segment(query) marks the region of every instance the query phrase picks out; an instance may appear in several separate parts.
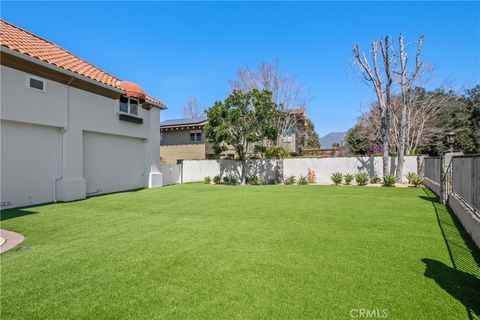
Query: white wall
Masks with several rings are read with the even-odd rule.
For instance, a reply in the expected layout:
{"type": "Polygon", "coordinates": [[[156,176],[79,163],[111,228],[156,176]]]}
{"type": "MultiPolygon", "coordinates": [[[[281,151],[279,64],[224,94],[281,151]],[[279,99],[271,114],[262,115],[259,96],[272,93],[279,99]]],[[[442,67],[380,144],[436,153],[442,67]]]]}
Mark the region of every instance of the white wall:
{"type": "Polygon", "coordinates": [[[181,172],[182,167],[180,164],[168,165],[163,165],[162,163],[161,167],[162,179],[162,185],[172,185],[176,184],[181,183],[182,179],[181,178],[182,170],[181,172]]]}
{"type": "MultiPolygon", "coordinates": [[[[332,182],[330,178],[333,172],[337,172],[354,174],[360,171],[366,172],[371,176],[375,175],[381,178],[383,177],[382,170],[382,157],[341,157],[337,158],[299,158],[285,159],[283,164],[284,168],[284,178],[293,175],[297,177],[302,176],[306,176],[309,168],[314,170],[316,175],[317,183],[324,184],[331,184],[332,182]]],[[[411,172],[417,172],[417,156],[409,156],[405,157],[404,174],[411,172]]],[[[390,157],[390,166],[391,174],[394,175],[396,166],[396,157],[390,157]]],[[[407,180],[404,176],[402,181],[407,182],[407,180]]]]}
{"type": "MultiPolygon", "coordinates": [[[[160,111],[157,107],[149,110],[138,107],[139,116],[144,119],[142,125],[119,120],[118,115],[119,99],[113,99],[50,80],[46,80],[46,93],[26,88],[27,73],[1,65],[1,119],[14,121],[18,123],[42,125],[56,132],[57,136],[53,138],[40,135],[28,139],[35,143],[36,148],[20,156],[33,160],[32,164],[38,170],[45,171],[45,176],[38,183],[43,185],[47,182],[52,185],[56,180],[54,193],[48,196],[38,187],[33,187],[31,192],[35,193],[46,202],[57,200],[66,201],[81,199],[86,197],[88,183],[85,174],[85,165],[89,168],[94,162],[97,166],[102,166],[104,170],[95,169],[97,174],[89,176],[91,180],[95,176],[97,186],[102,181],[104,186],[94,188],[119,191],[118,188],[130,187],[131,183],[126,186],[123,182],[116,188],[112,187],[117,181],[113,181],[108,166],[109,161],[100,160],[96,163],[93,155],[84,156],[84,132],[96,133],[99,138],[103,134],[135,139],[142,143],[125,144],[125,153],[135,153],[140,168],[145,168],[145,173],[137,184],[141,187],[153,187],[162,185],[160,169],[159,131],[160,111]],[[35,153],[42,149],[49,150],[51,143],[56,145],[55,161],[49,161],[48,169],[43,162],[35,163],[35,153]],[[56,166],[54,173],[49,167],[56,166]],[[84,159],[89,162],[84,165],[84,159]]],[[[13,194],[25,193],[28,187],[23,184],[16,185],[15,180],[24,180],[24,171],[15,163],[25,161],[15,156],[16,161],[10,161],[11,157],[2,152],[2,159],[12,172],[18,172],[19,176],[3,175],[2,165],[2,201],[12,201],[13,194]]],[[[111,146],[105,142],[101,148],[104,154],[119,155],[119,149],[116,143],[111,146]]],[[[1,144],[18,143],[18,139],[7,133],[1,144]]],[[[30,204],[29,202],[15,200],[15,204],[3,208],[30,204]]],[[[131,178],[121,177],[122,181],[131,178]]],[[[131,170],[137,172],[138,166],[131,170]]],[[[100,151],[99,145],[95,150],[100,151]]],[[[22,143],[29,145],[29,141],[22,143]]]]}
{"type": "MultiPolygon", "coordinates": [[[[212,178],[217,175],[224,177],[228,175],[235,175],[238,179],[241,175],[241,166],[239,161],[226,159],[224,160],[187,160],[183,161],[183,182],[203,181],[205,177],[209,176],[212,178]]],[[[268,182],[270,180],[277,179],[276,160],[248,160],[246,174],[247,176],[258,175],[264,182],[268,182]]]]}
{"type": "Polygon", "coordinates": [[[143,178],[144,173],[143,150],[144,141],[141,139],[115,135],[94,133],[85,131],[83,145],[83,174],[86,181],[86,194],[99,194],[139,188],[144,185],[143,178]]]}
{"type": "Polygon", "coordinates": [[[54,178],[58,175],[59,165],[59,129],[52,127],[28,124],[1,120],[1,202],[10,202],[10,205],[5,205],[2,207],[10,207],[22,205],[31,205],[53,201],[54,178]]]}
{"type": "MultiPolygon", "coordinates": [[[[292,158],[283,160],[283,178],[293,175],[298,178],[298,177],[307,175],[308,169],[312,169],[316,172],[317,183],[324,184],[332,184],[330,177],[333,172],[349,173],[354,174],[360,171],[365,171],[371,176],[375,175],[382,178],[382,157],[349,157],[347,158],[292,158]]],[[[240,171],[240,162],[233,160],[189,160],[183,162],[183,182],[201,181],[207,176],[212,177],[216,175],[224,176],[231,174],[239,175],[240,171]]],[[[277,160],[249,160],[248,165],[247,176],[252,175],[257,175],[266,182],[277,177],[277,160]]],[[[404,173],[413,172],[417,172],[417,157],[413,156],[405,157],[404,173]]],[[[392,174],[394,174],[396,166],[396,157],[390,157],[392,174]]],[[[403,182],[408,182],[404,176],[403,182]]]]}

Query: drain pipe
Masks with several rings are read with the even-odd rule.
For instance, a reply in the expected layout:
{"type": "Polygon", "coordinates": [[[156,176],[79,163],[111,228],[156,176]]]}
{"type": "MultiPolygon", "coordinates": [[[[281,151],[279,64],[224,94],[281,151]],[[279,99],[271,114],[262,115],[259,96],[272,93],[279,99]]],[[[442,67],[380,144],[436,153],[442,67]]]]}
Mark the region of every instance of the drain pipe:
{"type": "Polygon", "coordinates": [[[64,149],[63,145],[64,139],[64,135],[69,129],[68,125],[69,109],[69,87],[74,80],[74,77],[71,77],[68,81],[65,86],[65,90],[64,113],[64,128],[60,131],[59,138],[59,176],[53,180],[53,202],[56,203],[57,201],[57,189],[56,185],[59,180],[63,179],[63,163],[64,159],[63,157],[64,149]]]}
{"type": "Polygon", "coordinates": [[[139,188],[143,188],[143,180],[145,175],[146,167],[146,163],[145,165],[146,160],[145,151],[145,145],[147,141],[147,139],[145,139],[142,144],[143,158],[143,171],[139,176],[139,188]]]}

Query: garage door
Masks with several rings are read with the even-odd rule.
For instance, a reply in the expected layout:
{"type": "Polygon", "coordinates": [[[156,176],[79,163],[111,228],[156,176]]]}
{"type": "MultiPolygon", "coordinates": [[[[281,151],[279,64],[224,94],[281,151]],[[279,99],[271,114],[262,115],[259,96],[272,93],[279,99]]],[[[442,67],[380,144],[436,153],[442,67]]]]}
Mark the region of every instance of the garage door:
{"type": "Polygon", "coordinates": [[[89,132],[84,132],[83,137],[83,170],[86,181],[87,195],[107,193],[139,188],[142,187],[142,176],[144,165],[143,139],[89,132]]]}
{"type": "Polygon", "coordinates": [[[59,174],[59,129],[45,126],[40,126],[29,124],[1,120],[1,197],[2,207],[17,207],[49,202],[53,201],[53,184],[55,179],[59,174]]]}

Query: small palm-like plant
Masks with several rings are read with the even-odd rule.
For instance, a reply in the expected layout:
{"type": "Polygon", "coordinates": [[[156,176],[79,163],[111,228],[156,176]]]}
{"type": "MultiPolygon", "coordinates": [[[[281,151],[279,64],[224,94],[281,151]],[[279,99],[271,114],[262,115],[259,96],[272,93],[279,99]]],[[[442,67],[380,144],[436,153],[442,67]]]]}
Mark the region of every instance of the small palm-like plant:
{"type": "Polygon", "coordinates": [[[417,176],[419,176],[414,172],[409,172],[405,175],[406,179],[407,177],[408,183],[412,184],[412,179],[416,177],[417,176]]]}
{"type": "Polygon", "coordinates": [[[222,180],[221,176],[219,175],[215,175],[217,176],[214,176],[213,180],[215,184],[220,184],[222,180]]]}
{"type": "Polygon", "coordinates": [[[248,183],[252,185],[260,185],[260,180],[259,176],[255,175],[252,176],[248,178],[248,183]]]}
{"type": "Polygon", "coordinates": [[[363,186],[367,184],[369,179],[368,174],[364,172],[358,172],[355,176],[355,180],[358,186],[363,186]]]}
{"type": "Polygon", "coordinates": [[[383,177],[383,186],[388,187],[394,187],[396,182],[396,177],[391,175],[388,175],[383,177]]]}
{"type": "Polygon", "coordinates": [[[410,183],[416,188],[420,187],[423,183],[424,181],[421,177],[416,174],[414,175],[416,176],[412,176],[410,180],[410,183]]]}
{"type": "Polygon", "coordinates": [[[211,182],[211,177],[209,176],[205,177],[204,180],[205,184],[210,184],[211,182]]]}
{"type": "Polygon", "coordinates": [[[296,181],[296,180],[295,176],[290,176],[286,178],[284,184],[287,185],[293,185],[296,181]]]}
{"type": "Polygon", "coordinates": [[[354,175],[352,174],[346,174],[345,173],[344,178],[345,185],[350,185],[354,178],[354,175]]]}
{"type": "Polygon", "coordinates": [[[342,183],[343,178],[343,174],[339,172],[335,172],[331,175],[331,179],[335,185],[338,185],[342,183]]]}
{"type": "Polygon", "coordinates": [[[376,184],[381,182],[381,179],[380,178],[376,176],[372,176],[370,179],[370,183],[376,184]]]}
{"type": "Polygon", "coordinates": [[[308,183],[307,178],[304,176],[300,176],[298,182],[299,185],[307,185],[308,183]]]}

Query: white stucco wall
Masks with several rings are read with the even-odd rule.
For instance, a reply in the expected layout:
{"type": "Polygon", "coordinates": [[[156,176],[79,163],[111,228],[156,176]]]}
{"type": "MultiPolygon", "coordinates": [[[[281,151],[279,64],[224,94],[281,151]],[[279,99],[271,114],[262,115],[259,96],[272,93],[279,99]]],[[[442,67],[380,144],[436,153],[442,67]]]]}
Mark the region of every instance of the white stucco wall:
{"type": "MultiPolygon", "coordinates": [[[[183,182],[203,181],[205,177],[209,176],[212,178],[217,175],[224,177],[229,175],[233,175],[240,178],[241,172],[241,166],[239,161],[223,159],[225,160],[184,160],[182,166],[183,182]]],[[[246,174],[247,176],[257,175],[266,182],[277,178],[276,164],[277,165],[276,160],[248,160],[246,174]]]]}
{"type": "Polygon", "coordinates": [[[179,164],[167,165],[163,165],[162,163],[161,167],[162,179],[162,185],[172,185],[181,183],[182,166],[179,164]]]}
{"type": "MultiPolygon", "coordinates": [[[[34,204],[26,200],[20,201],[18,195],[30,188],[29,194],[39,194],[32,197],[39,200],[34,203],[50,202],[55,200],[67,201],[85,198],[87,193],[87,186],[92,186],[86,179],[85,173],[89,174],[90,179],[94,179],[95,190],[101,189],[105,192],[125,190],[127,188],[161,186],[159,135],[160,110],[156,108],[149,110],[138,107],[139,116],[144,119],[142,125],[119,120],[118,115],[119,99],[113,99],[46,79],[46,92],[41,92],[27,88],[26,81],[27,73],[1,65],[1,110],[0,117],[2,121],[2,179],[1,202],[10,201],[11,205],[2,208],[15,207],[34,204]],[[37,134],[37,129],[30,129],[23,134],[35,137],[31,138],[25,137],[20,140],[12,133],[9,125],[4,125],[7,121],[22,124],[41,125],[46,128],[50,128],[48,137],[44,134],[37,134]],[[25,182],[29,173],[20,168],[23,158],[29,158],[31,166],[45,173],[40,177],[33,179],[27,188],[25,182]],[[132,154],[122,163],[127,167],[123,171],[117,170],[120,176],[112,181],[112,167],[108,167],[115,158],[132,154]],[[6,146],[21,143],[25,144],[25,148],[32,143],[35,147],[15,156],[3,151],[4,142],[6,146]],[[99,141],[93,141],[94,146],[85,157],[85,131],[96,135],[99,141]],[[44,149],[51,159],[47,163],[35,161],[35,155],[44,149]],[[42,187],[47,183],[51,186],[52,194],[46,194],[42,187]],[[115,140],[102,138],[106,135],[115,136],[115,140]],[[52,143],[56,146],[55,152],[50,151],[52,143]],[[125,150],[120,150],[123,145],[122,138],[126,142],[124,146],[125,150]],[[105,158],[95,159],[97,153],[105,158]],[[138,162],[135,167],[131,167],[132,161],[138,162]],[[3,173],[8,172],[19,172],[15,175],[3,173]],[[139,170],[144,173],[139,179],[139,170]],[[139,181],[133,184],[124,181],[139,181]],[[93,164],[97,164],[97,168],[92,168],[93,164]]],[[[87,146],[92,146],[92,141],[87,141],[87,146]]]]}
{"type": "Polygon", "coordinates": [[[59,128],[1,120],[1,188],[0,190],[2,203],[8,201],[13,207],[17,204],[24,205],[30,205],[52,201],[54,189],[54,178],[58,175],[59,169],[59,128]]]}
{"type": "MultiPolygon", "coordinates": [[[[371,176],[375,175],[382,178],[382,157],[365,157],[361,158],[351,157],[347,158],[292,158],[283,160],[283,178],[294,175],[298,180],[298,177],[307,175],[308,169],[312,169],[316,172],[317,183],[322,184],[332,184],[330,177],[333,172],[349,173],[354,174],[360,171],[365,171],[371,176]]],[[[201,181],[207,176],[212,177],[216,175],[224,176],[230,174],[238,174],[240,171],[240,162],[233,160],[191,160],[189,161],[183,161],[183,182],[201,181]]],[[[247,175],[257,175],[265,181],[277,178],[277,160],[248,160],[248,166],[247,175]]],[[[413,156],[405,157],[404,173],[413,172],[417,172],[417,157],[413,156]]],[[[390,157],[392,174],[394,174],[396,166],[396,157],[390,157]]],[[[404,176],[403,182],[408,182],[404,176]]]]}
{"type": "MultiPolygon", "coordinates": [[[[332,183],[330,178],[333,172],[337,172],[354,174],[360,171],[366,172],[371,176],[375,175],[381,178],[383,177],[382,170],[382,166],[383,162],[382,157],[338,157],[334,158],[300,158],[284,159],[284,178],[293,175],[297,177],[307,175],[308,169],[313,169],[316,174],[317,183],[324,184],[328,184],[332,183]]],[[[417,156],[409,156],[405,158],[404,171],[405,175],[409,172],[417,172],[417,156]]],[[[396,157],[390,157],[390,166],[391,174],[394,175],[396,166],[396,157]]],[[[404,176],[402,181],[407,182],[407,180],[404,176]]]]}

